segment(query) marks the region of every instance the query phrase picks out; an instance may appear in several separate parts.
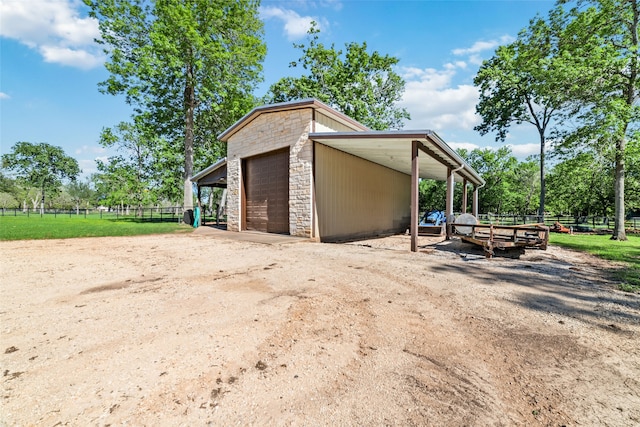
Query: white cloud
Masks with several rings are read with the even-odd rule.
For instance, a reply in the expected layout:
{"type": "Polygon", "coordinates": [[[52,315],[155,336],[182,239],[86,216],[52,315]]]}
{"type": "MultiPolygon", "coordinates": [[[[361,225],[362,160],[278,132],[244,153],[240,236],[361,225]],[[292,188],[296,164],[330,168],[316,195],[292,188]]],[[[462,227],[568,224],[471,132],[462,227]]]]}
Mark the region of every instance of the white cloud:
{"type": "Polygon", "coordinates": [[[506,35],[496,39],[485,41],[476,41],[471,47],[455,49],[451,52],[457,56],[466,56],[465,60],[460,59],[443,64],[442,69],[436,69],[404,68],[399,71],[405,82],[405,92],[400,105],[408,110],[412,119],[407,123],[407,127],[416,129],[451,130],[455,129],[471,131],[475,125],[480,124],[480,118],[474,111],[479,98],[478,89],[471,84],[460,84],[454,85],[452,82],[459,72],[464,72],[467,79],[472,67],[468,64],[478,65],[482,64],[484,54],[490,53],[499,46],[514,41],[513,37],[506,35]]]}
{"type": "Polygon", "coordinates": [[[260,7],[260,12],[261,18],[265,20],[273,18],[280,20],[284,23],[284,32],[289,40],[295,40],[305,37],[308,31],[311,27],[311,22],[316,21],[320,29],[327,24],[323,24],[320,19],[310,16],[302,16],[293,10],[270,6],[268,7],[260,7]]]}
{"type": "Polygon", "coordinates": [[[455,68],[445,67],[445,70],[408,68],[399,71],[405,80],[405,92],[399,106],[405,107],[412,117],[406,127],[416,129],[449,130],[454,129],[471,130],[480,120],[475,113],[475,106],[478,100],[478,91],[474,86],[464,84],[453,87],[451,81],[456,72],[455,68]]]}
{"type": "Polygon", "coordinates": [[[468,142],[447,142],[448,146],[455,150],[460,149],[464,149],[470,151],[480,148],[480,146],[476,144],[468,142]]]}
{"type": "Polygon", "coordinates": [[[97,168],[95,160],[89,159],[80,159],[79,161],[78,159],[78,164],[82,172],[82,176],[88,176],[96,172],[97,172],[97,168]]]}
{"type": "Polygon", "coordinates": [[[467,48],[461,48],[455,49],[451,52],[455,55],[473,55],[490,50],[494,50],[499,46],[505,44],[511,43],[515,40],[512,36],[506,35],[502,35],[499,39],[495,39],[487,41],[476,41],[471,47],[467,48]]]}
{"type": "Polygon", "coordinates": [[[343,6],[342,2],[339,0],[325,0],[321,2],[321,6],[331,8],[337,11],[341,10],[343,6]]]}
{"type": "Polygon", "coordinates": [[[41,54],[46,62],[56,63],[84,69],[96,67],[104,61],[101,49],[93,40],[99,36],[98,22],[93,18],[81,16],[80,10],[83,6],[82,2],[75,0],[1,0],[0,5],[0,36],[16,40],[41,54]]]}
{"type": "Polygon", "coordinates": [[[103,147],[99,146],[94,146],[84,145],[74,151],[76,155],[80,155],[86,153],[97,154],[101,154],[106,153],[107,150],[103,147]]]}
{"type": "Polygon", "coordinates": [[[534,143],[526,143],[524,144],[507,144],[511,149],[513,155],[518,158],[526,158],[527,156],[539,154],[540,150],[540,144],[534,143]]]}
{"type": "Polygon", "coordinates": [[[63,64],[83,69],[91,69],[103,63],[103,58],[90,53],[85,50],[75,50],[67,47],[53,46],[41,46],[40,51],[46,62],[63,64]]]}
{"type": "Polygon", "coordinates": [[[7,94],[3,92],[0,92],[0,99],[10,99],[11,97],[7,94]]]}

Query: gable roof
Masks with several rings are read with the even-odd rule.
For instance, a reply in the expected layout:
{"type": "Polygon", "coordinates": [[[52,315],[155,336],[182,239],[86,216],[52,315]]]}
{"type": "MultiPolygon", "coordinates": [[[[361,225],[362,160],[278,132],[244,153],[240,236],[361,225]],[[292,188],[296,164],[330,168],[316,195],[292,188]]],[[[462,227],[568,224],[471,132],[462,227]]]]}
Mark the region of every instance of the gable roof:
{"type": "Polygon", "coordinates": [[[227,158],[225,157],[214,164],[198,172],[191,177],[191,181],[199,186],[217,186],[219,187],[226,186],[227,180],[227,158]]]}
{"type": "Polygon", "coordinates": [[[260,106],[253,109],[217,137],[220,141],[227,142],[230,137],[256,118],[261,114],[306,108],[312,108],[337,121],[344,124],[348,127],[362,131],[370,130],[364,125],[336,110],[324,103],[316,99],[310,98],[306,99],[278,103],[260,106]]]}

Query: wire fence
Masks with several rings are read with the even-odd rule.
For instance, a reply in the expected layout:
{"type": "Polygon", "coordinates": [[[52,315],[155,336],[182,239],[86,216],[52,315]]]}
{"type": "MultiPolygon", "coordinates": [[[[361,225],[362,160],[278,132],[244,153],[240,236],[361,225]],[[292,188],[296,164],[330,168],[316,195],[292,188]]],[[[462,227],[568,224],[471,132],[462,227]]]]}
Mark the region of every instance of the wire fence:
{"type": "MultiPolygon", "coordinates": [[[[184,222],[184,216],[183,207],[166,207],[107,209],[98,208],[86,209],[45,209],[41,211],[40,209],[0,208],[0,217],[7,217],[50,218],[84,218],[110,220],[126,220],[144,222],[184,222]]],[[[215,213],[205,212],[201,215],[204,223],[216,222],[215,213]]]]}
{"type": "MultiPolygon", "coordinates": [[[[538,215],[506,215],[480,214],[477,219],[482,223],[500,225],[511,225],[528,224],[543,223],[548,226],[553,226],[556,222],[568,228],[573,228],[574,231],[581,231],[585,232],[603,230],[613,230],[615,223],[614,218],[603,216],[580,216],[558,215],[545,215],[542,222],[538,215]]],[[[629,217],[625,222],[625,229],[640,230],[640,217],[629,217]]]]}
{"type": "MultiPolygon", "coordinates": [[[[144,222],[184,222],[183,208],[179,206],[171,207],[158,207],[111,209],[98,208],[86,209],[36,209],[10,208],[0,208],[0,217],[17,216],[33,218],[51,217],[84,218],[111,220],[132,220],[144,222]]],[[[551,226],[557,222],[566,227],[571,227],[575,231],[599,231],[612,230],[614,226],[614,219],[610,217],[594,216],[546,215],[543,221],[545,225],[551,226]]],[[[541,223],[539,216],[535,215],[506,215],[480,214],[478,218],[480,223],[500,225],[515,225],[541,223]]],[[[201,215],[203,224],[225,222],[225,216],[217,219],[215,211],[204,210],[201,215]]],[[[625,228],[636,231],[640,231],[640,217],[630,217],[625,222],[625,228]]]]}

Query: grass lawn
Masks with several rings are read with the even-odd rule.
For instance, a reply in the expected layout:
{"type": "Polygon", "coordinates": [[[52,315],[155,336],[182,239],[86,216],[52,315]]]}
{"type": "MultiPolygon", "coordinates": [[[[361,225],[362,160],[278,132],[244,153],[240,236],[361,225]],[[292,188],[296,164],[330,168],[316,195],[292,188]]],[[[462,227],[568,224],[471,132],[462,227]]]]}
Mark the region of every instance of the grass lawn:
{"type": "Polygon", "coordinates": [[[175,222],[160,222],[142,221],[130,218],[110,219],[101,219],[99,215],[88,215],[85,219],[84,215],[61,215],[45,214],[44,216],[34,215],[4,216],[0,217],[0,240],[54,239],[61,238],[120,236],[127,236],[149,234],[174,233],[174,232],[185,233],[191,232],[193,228],[189,226],[175,222]]]}
{"type": "Polygon", "coordinates": [[[555,233],[551,233],[550,238],[550,243],[565,247],[590,253],[607,260],[616,261],[624,264],[628,267],[614,272],[621,282],[620,289],[631,292],[640,292],[640,235],[627,234],[628,241],[619,241],[611,240],[609,235],[574,234],[574,235],[555,233]]]}

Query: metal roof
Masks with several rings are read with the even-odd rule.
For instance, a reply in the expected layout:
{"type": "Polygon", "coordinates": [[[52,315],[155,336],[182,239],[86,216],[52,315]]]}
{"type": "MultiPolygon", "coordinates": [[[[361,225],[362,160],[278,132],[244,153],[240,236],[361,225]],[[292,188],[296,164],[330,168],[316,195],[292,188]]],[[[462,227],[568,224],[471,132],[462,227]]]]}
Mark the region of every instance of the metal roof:
{"type": "Polygon", "coordinates": [[[344,124],[350,128],[368,131],[367,127],[317,99],[310,98],[299,100],[265,105],[255,108],[244,116],[218,136],[219,140],[225,142],[234,134],[252,121],[261,114],[266,113],[306,108],[312,108],[316,110],[321,111],[326,115],[344,124]]]}
{"type": "Polygon", "coordinates": [[[418,141],[420,149],[424,155],[419,155],[419,177],[444,181],[447,177],[447,169],[455,170],[454,180],[461,183],[464,179],[476,186],[482,186],[485,182],[479,174],[473,169],[432,130],[371,131],[360,123],[316,99],[306,99],[266,105],[255,108],[218,136],[219,140],[226,142],[234,134],[262,114],[304,108],[312,108],[346,125],[355,131],[343,132],[313,132],[309,134],[309,139],[404,173],[411,175],[411,153],[412,141],[418,141]]]}
{"type": "Polygon", "coordinates": [[[200,186],[226,186],[227,180],[227,159],[225,157],[214,164],[193,175],[190,180],[200,186]]]}
{"type": "Polygon", "coordinates": [[[443,181],[447,179],[447,169],[455,170],[455,182],[461,182],[465,179],[476,186],[482,186],[485,182],[476,171],[472,168],[434,132],[430,130],[401,130],[397,131],[334,132],[318,132],[309,134],[309,139],[409,175],[411,175],[411,153],[412,141],[418,141],[421,145],[421,154],[419,150],[419,178],[432,179],[443,181]]]}

